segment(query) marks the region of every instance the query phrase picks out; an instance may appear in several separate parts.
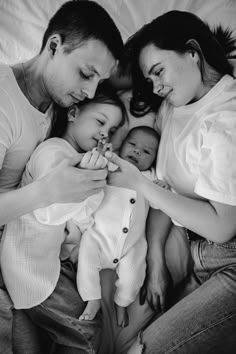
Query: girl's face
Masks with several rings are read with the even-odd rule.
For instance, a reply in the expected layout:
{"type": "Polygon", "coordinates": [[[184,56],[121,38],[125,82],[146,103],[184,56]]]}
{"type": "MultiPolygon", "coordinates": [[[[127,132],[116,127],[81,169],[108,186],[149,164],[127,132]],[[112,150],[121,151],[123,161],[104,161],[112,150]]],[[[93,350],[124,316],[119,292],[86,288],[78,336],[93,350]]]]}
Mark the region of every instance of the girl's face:
{"type": "Polygon", "coordinates": [[[67,131],[64,137],[78,152],[84,152],[89,151],[96,147],[99,140],[105,137],[110,137],[121,123],[122,119],[122,113],[120,108],[112,104],[91,102],[79,108],[75,105],[69,109],[68,118],[68,126],[67,131]]]}
{"type": "Polygon", "coordinates": [[[207,93],[207,89],[203,84],[199,67],[199,57],[196,51],[190,51],[183,54],[178,54],[177,52],[170,50],[164,50],[160,49],[153,44],[149,44],[141,50],[139,58],[139,64],[145,78],[152,81],[153,87],[153,92],[159,96],[167,100],[175,107],[182,106],[198,100],[207,93]]]}
{"type": "Polygon", "coordinates": [[[141,130],[136,130],[138,131],[131,132],[125,140],[120,150],[120,157],[126,160],[136,166],[140,171],[144,171],[149,169],[154,161],[156,157],[159,142],[156,137],[141,130]]]}

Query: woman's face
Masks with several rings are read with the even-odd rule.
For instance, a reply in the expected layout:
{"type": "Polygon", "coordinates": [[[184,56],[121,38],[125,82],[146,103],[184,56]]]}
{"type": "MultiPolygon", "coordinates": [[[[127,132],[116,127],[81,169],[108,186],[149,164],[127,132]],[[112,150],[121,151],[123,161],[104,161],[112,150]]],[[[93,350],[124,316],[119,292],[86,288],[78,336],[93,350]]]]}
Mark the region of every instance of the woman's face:
{"type": "Polygon", "coordinates": [[[199,67],[199,57],[197,53],[193,51],[182,54],[178,54],[177,52],[170,50],[164,50],[160,49],[153,44],[149,44],[141,50],[139,58],[139,64],[145,78],[153,83],[153,92],[159,96],[169,101],[174,107],[182,106],[198,100],[206,93],[206,89],[203,84],[199,67]]]}

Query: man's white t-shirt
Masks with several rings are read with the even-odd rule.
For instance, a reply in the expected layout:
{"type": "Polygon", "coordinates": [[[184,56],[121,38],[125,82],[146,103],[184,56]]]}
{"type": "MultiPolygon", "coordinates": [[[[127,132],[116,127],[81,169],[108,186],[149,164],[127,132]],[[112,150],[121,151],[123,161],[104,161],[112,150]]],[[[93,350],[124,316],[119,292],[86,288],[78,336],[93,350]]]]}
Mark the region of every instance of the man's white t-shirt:
{"type": "Polygon", "coordinates": [[[49,112],[44,114],[40,112],[31,105],[22,92],[18,85],[12,70],[9,66],[0,63],[0,193],[8,191],[16,188],[20,181],[23,171],[28,160],[37,145],[44,140],[50,125],[51,119],[49,112]]]}

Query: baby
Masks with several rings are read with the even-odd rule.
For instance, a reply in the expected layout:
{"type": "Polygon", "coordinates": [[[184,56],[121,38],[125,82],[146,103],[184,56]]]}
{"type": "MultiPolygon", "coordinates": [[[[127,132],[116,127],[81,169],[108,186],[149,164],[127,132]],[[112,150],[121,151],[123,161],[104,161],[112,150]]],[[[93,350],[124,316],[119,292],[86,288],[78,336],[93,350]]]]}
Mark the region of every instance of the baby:
{"type": "MultiPolygon", "coordinates": [[[[101,204],[94,214],[94,224],[86,230],[82,237],[79,250],[77,278],[77,283],[79,292],[83,300],[88,302],[83,314],[80,316],[80,320],[92,320],[100,308],[101,304],[101,292],[99,272],[105,268],[110,268],[115,270],[117,274],[116,288],[114,299],[116,305],[117,321],[118,325],[124,327],[128,325],[128,315],[127,308],[135,299],[144,281],[146,268],[146,257],[147,245],[145,235],[145,229],[146,221],[149,205],[143,197],[132,190],[110,186],[106,186],[104,192],[104,198],[101,204]]],[[[156,180],[154,169],[152,167],[153,163],[156,158],[159,144],[159,136],[155,130],[149,127],[143,126],[139,126],[131,130],[121,146],[119,156],[124,159],[135,165],[148,178],[166,188],[165,183],[156,180]]]]}

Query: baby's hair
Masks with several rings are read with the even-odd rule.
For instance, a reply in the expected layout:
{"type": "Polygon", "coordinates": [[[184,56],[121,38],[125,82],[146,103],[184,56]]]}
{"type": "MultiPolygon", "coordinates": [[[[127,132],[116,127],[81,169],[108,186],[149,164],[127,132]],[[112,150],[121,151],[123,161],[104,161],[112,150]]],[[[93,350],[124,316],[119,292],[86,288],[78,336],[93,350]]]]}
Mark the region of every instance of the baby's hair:
{"type": "MultiPolygon", "coordinates": [[[[94,99],[87,99],[77,104],[78,107],[82,107],[91,103],[109,104],[117,106],[121,110],[122,116],[122,120],[119,126],[123,125],[127,119],[127,114],[125,106],[123,102],[117,92],[108,81],[105,81],[98,86],[94,99]]],[[[61,107],[54,103],[54,113],[51,130],[50,134],[48,138],[55,137],[62,137],[67,129],[68,119],[67,114],[68,116],[68,108],[61,107]]]]}
{"type": "Polygon", "coordinates": [[[133,128],[128,132],[128,133],[125,140],[133,134],[131,133],[133,133],[137,131],[141,131],[150,135],[154,137],[158,142],[158,144],[160,140],[160,136],[159,134],[154,128],[147,126],[137,126],[133,128]]]}

